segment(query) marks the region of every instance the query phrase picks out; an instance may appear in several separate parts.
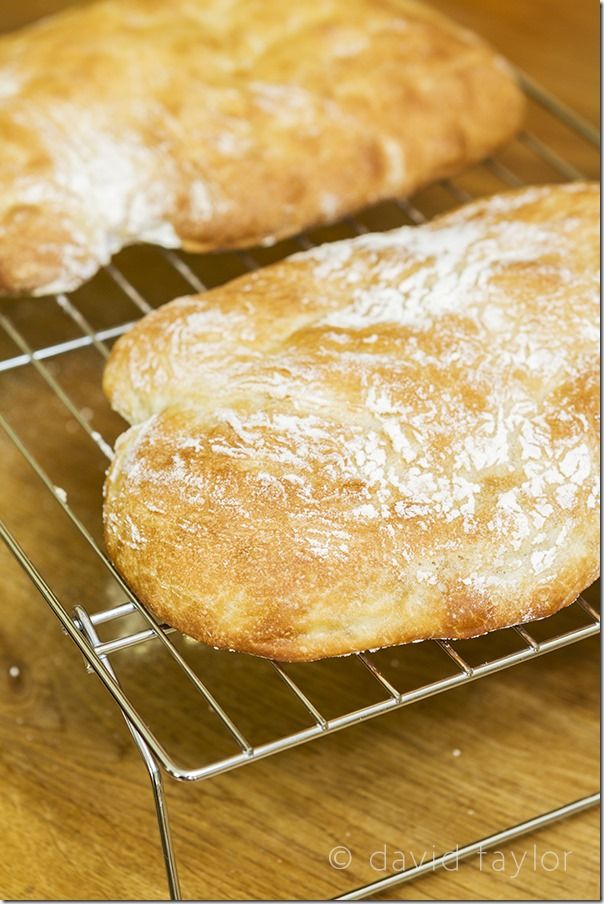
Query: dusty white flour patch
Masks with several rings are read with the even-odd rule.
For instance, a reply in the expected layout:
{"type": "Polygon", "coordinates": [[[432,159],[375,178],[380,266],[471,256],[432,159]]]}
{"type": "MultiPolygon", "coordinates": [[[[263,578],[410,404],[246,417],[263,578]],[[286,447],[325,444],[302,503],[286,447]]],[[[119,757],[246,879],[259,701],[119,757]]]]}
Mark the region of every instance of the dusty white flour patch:
{"type": "MultiPolygon", "coordinates": [[[[192,418],[177,430],[161,417],[140,433],[146,458],[137,452],[122,467],[133,486],[144,486],[147,515],[162,511],[164,493],[184,509],[178,516],[183,544],[196,536],[196,525],[210,509],[233,517],[253,538],[266,537],[287,557],[290,548],[315,571],[345,568],[368,557],[381,564],[385,594],[415,588],[417,611],[453,589],[474,600],[508,601],[517,597],[523,619],[531,616],[531,589],[551,583],[589,532],[597,502],[597,451],[594,426],[583,399],[577,404],[573,387],[596,368],[596,338],[588,323],[598,314],[594,274],[581,263],[575,235],[584,225],[542,217],[522,222],[522,204],[538,202],[544,189],[484,203],[485,215],[473,217],[464,211],[440,225],[404,229],[327,246],[297,256],[274,273],[275,293],[283,291],[284,309],[263,320],[264,275],[239,282],[240,299],[223,310],[219,303],[173,319],[161,336],[167,350],[161,391],[178,381],[201,423],[192,418]]],[[[122,516],[122,540],[135,549],[146,541],[122,516]]],[[[150,378],[139,370],[141,392],[150,378]]]]}

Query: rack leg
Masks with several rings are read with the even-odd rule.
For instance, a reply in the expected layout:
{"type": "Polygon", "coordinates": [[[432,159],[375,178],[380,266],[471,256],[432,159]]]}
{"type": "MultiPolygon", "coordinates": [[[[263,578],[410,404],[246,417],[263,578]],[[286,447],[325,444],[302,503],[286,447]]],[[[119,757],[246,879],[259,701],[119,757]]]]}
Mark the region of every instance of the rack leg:
{"type": "MultiPolygon", "coordinates": [[[[144,739],[126,717],[124,717],[128,728],[137,747],[149,774],[153,795],[159,832],[167,879],[170,900],[177,901],[182,900],[177,864],[175,859],[162,774],[155,758],[144,739]]],[[[80,606],[76,606],[74,612],[74,622],[81,632],[86,636],[93,647],[98,645],[100,641],[93,624],[86,610],[80,606]]],[[[109,672],[118,681],[115,671],[106,656],[100,656],[109,672]]]]}
{"type": "Polygon", "coordinates": [[[148,771],[154,798],[158,826],[168,885],[170,900],[177,901],[182,900],[177,865],[175,859],[169,822],[167,804],[161,771],[156,761],[144,740],[132,726],[128,724],[129,729],[137,746],[148,771]]]}
{"type": "Polygon", "coordinates": [[[366,898],[373,900],[376,894],[440,868],[446,868],[451,863],[456,866],[460,861],[510,841],[523,835],[600,804],[600,793],[596,792],[516,825],[437,857],[355,889],[334,899],[341,901],[361,900],[366,898]]]}

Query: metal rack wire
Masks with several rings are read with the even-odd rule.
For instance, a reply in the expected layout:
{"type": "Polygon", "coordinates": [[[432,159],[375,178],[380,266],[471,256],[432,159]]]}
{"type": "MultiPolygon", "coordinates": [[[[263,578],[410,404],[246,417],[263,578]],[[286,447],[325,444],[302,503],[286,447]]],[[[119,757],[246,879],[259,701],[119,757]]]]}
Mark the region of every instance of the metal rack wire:
{"type": "MultiPolygon", "coordinates": [[[[483,652],[483,639],[471,641],[472,656],[465,655],[459,644],[446,641],[429,641],[447,664],[447,673],[418,687],[401,688],[373,653],[356,654],[354,658],[373,686],[375,699],[336,714],[325,714],[288,667],[273,661],[270,667],[287,694],[287,705],[297,706],[305,724],[295,730],[282,733],[255,745],[190,660],[173,630],[161,625],[138,602],[104,553],[94,535],[9,419],[0,413],[0,425],[7,439],[29,466],[42,487],[53,497],[75,529],[117,584],[125,602],[91,612],[82,604],[70,612],[7,525],[0,521],[0,535],[82,653],[89,671],[95,672],[119,706],[150,774],[171,898],[180,899],[177,863],[173,853],[161,770],[182,781],[198,781],[238,767],[529,660],[598,633],[600,615],[582,597],[572,606],[577,622],[570,630],[544,632],[538,640],[529,626],[513,628],[514,648],[496,656],[483,652]],[[122,685],[117,659],[128,650],[151,644],[167,657],[211,712],[216,725],[235,750],[204,763],[199,757],[193,764],[183,761],[151,725],[140,702],[135,704],[122,685]],[[109,628],[113,634],[105,640],[98,635],[109,628]],[[137,618],[136,630],[130,625],[137,618]]],[[[52,344],[37,347],[9,313],[0,313],[0,325],[10,351],[0,361],[0,376],[31,367],[81,430],[107,460],[113,456],[111,445],[53,373],[49,363],[84,348],[94,349],[103,360],[109,355],[109,343],[128,329],[134,320],[154,309],[118,262],[105,267],[107,283],[131,315],[112,326],[97,330],[78,305],[77,293],[35,302],[56,308],[72,331],[52,344]]],[[[523,131],[515,143],[543,169],[544,180],[582,178],[582,173],[532,131],[523,131]]],[[[589,796],[462,848],[460,858],[505,841],[595,804],[600,795],[589,796]]],[[[531,100],[573,132],[585,145],[597,145],[598,137],[594,129],[521,74],[520,79],[531,100]]],[[[493,190],[526,184],[509,160],[498,157],[485,161],[478,169],[494,183],[493,190]]],[[[154,252],[195,293],[206,288],[193,265],[182,254],[157,248],[154,252]]],[[[344,895],[343,899],[358,899],[421,875],[421,868],[399,873],[344,895]]],[[[419,200],[392,201],[391,207],[402,222],[423,223],[428,217],[419,200]]],[[[439,188],[452,204],[470,200],[474,196],[461,179],[444,181],[439,188]]],[[[241,270],[260,266],[259,251],[231,253],[241,270]]],[[[358,234],[369,229],[361,214],[340,224],[347,234],[358,234]]],[[[315,242],[310,235],[300,235],[288,243],[288,250],[312,247],[315,242]]],[[[444,856],[423,866],[432,869],[447,863],[444,856]]]]}

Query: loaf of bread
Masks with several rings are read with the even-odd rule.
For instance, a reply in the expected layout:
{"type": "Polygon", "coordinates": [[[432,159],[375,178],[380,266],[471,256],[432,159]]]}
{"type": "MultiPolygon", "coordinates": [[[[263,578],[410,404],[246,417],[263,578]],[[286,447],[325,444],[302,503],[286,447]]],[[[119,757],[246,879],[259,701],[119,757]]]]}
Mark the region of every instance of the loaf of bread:
{"type": "Polygon", "coordinates": [[[137,595],[161,619],[205,643],[285,660],[307,660],[426,638],[462,638],[547,615],[572,602],[598,574],[598,189],[585,183],[522,190],[480,200],[419,228],[406,227],[320,247],[243,277],[203,295],[178,299],[148,316],[117,342],[105,371],[105,389],[114,407],[135,425],[120,438],[106,484],[104,519],[108,552],[137,595]]]}
{"type": "Polygon", "coordinates": [[[425,4],[407,0],[104,0],[54,16],[0,40],[0,293],[47,293],[75,289],[122,247],[139,241],[198,251],[271,242],[312,225],[332,221],[371,202],[403,194],[482,158],[511,136],[521,122],[523,98],[503,60],[474,35],[454,25],[425,4]]]}

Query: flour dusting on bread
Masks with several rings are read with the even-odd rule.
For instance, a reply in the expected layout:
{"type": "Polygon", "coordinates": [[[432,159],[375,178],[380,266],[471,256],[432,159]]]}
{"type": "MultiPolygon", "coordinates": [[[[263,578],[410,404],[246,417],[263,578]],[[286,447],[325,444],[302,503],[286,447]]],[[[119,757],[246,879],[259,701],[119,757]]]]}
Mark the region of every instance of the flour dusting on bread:
{"type": "Polygon", "coordinates": [[[0,294],[40,294],[75,289],[124,246],[143,241],[195,251],[268,244],[313,225],[329,222],[384,198],[405,195],[420,186],[456,172],[491,153],[518,130],[524,110],[523,94],[492,49],[421,2],[402,0],[310,0],[294,4],[279,0],[174,0],[158,3],[147,0],[99,0],[54,15],[0,40],[0,294]]]}
{"type": "Polygon", "coordinates": [[[570,602],[598,573],[598,346],[592,327],[598,316],[598,190],[590,185],[531,188],[477,202],[425,225],[360,237],[300,254],[200,296],[181,299],[148,316],[116,344],[105,374],[105,387],[115,407],[136,425],[120,439],[107,483],[105,511],[108,551],[142,599],[166,621],[209,643],[287,659],[307,659],[428,637],[464,637],[547,614],[570,602]]]}

